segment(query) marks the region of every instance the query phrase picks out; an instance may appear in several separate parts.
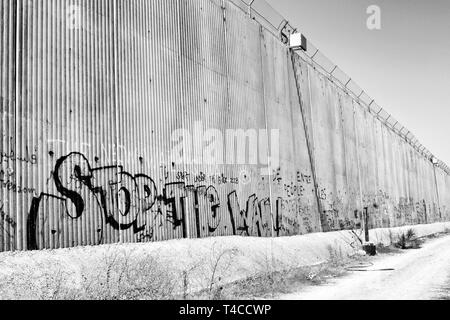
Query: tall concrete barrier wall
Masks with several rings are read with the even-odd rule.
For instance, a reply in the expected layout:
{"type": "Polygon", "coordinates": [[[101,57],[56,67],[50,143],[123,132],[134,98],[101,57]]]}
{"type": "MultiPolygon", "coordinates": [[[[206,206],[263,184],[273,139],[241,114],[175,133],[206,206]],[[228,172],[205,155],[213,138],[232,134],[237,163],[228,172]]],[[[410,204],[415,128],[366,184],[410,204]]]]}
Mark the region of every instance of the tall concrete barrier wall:
{"type": "Polygon", "coordinates": [[[0,166],[0,251],[47,249],[124,242],[149,242],[173,239],[239,235],[262,237],[279,237],[317,232],[361,228],[363,212],[369,213],[371,227],[390,227],[450,220],[449,177],[367,111],[323,74],[305,56],[290,51],[277,37],[229,0],[0,0],[1,161],[0,166]]]}

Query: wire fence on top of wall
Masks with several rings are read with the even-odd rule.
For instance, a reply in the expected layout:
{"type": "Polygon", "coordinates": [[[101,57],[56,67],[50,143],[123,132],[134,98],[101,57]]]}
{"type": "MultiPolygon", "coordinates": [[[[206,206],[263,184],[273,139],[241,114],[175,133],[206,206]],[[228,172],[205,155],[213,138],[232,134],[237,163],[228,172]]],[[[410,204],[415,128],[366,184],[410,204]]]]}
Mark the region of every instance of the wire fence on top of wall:
{"type": "MultiPolygon", "coordinates": [[[[305,53],[309,59],[316,67],[356,101],[361,106],[366,109],[383,123],[387,127],[407,142],[419,153],[438,167],[450,175],[450,167],[442,161],[437,159],[411,132],[382,107],[349,76],[316,47],[311,41],[307,40],[308,44],[305,53]]],[[[283,43],[288,44],[290,35],[298,30],[293,26],[265,0],[229,0],[240,8],[269,31],[278,37],[283,43]]]]}

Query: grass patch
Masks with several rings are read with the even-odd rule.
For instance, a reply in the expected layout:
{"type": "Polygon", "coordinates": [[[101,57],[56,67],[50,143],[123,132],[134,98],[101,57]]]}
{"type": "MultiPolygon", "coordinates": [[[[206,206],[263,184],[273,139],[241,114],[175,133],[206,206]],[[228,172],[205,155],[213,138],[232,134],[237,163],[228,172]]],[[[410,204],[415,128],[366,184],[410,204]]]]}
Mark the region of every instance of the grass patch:
{"type": "MultiPolygon", "coordinates": [[[[0,268],[0,300],[147,300],[197,299],[218,300],[235,299],[274,298],[281,295],[297,292],[304,287],[322,285],[331,279],[341,277],[349,273],[349,266],[370,261],[369,257],[356,255],[352,257],[345,256],[340,248],[329,246],[329,261],[321,265],[304,267],[292,267],[296,262],[275,260],[269,251],[263,253],[248,264],[252,269],[250,273],[246,266],[242,274],[252,274],[254,276],[229,284],[230,278],[241,273],[232,266],[245,254],[236,249],[227,249],[214,244],[210,254],[198,265],[188,266],[178,274],[171,274],[170,268],[160,262],[157,256],[131,251],[113,246],[89,266],[81,269],[66,270],[67,265],[60,265],[54,261],[35,262],[18,266],[0,260],[0,265],[11,272],[2,274],[0,268]],[[204,289],[198,293],[199,287],[204,289]]],[[[392,244],[388,246],[377,245],[378,254],[395,254],[407,249],[419,248],[427,238],[434,238],[450,234],[450,229],[443,233],[421,238],[411,229],[397,237],[390,234],[392,244]]],[[[450,300],[450,285],[444,290],[443,299],[450,300]]]]}
{"type": "Polygon", "coordinates": [[[399,253],[402,251],[394,245],[391,245],[387,246],[382,244],[378,244],[380,245],[377,245],[377,253],[382,255],[395,254],[399,253]]]}
{"type": "Polygon", "coordinates": [[[63,298],[73,300],[169,300],[174,298],[175,290],[178,284],[178,279],[170,274],[166,268],[158,262],[157,257],[148,255],[138,256],[128,252],[122,251],[108,253],[102,261],[101,265],[93,269],[83,270],[81,283],[77,288],[69,290],[63,298]]]}
{"type": "Polygon", "coordinates": [[[429,235],[422,237],[418,237],[414,229],[410,229],[400,235],[396,239],[391,231],[389,233],[390,245],[378,244],[377,247],[377,252],[380,254],[394,254],[399,253],[404,250],[416,249],[420,249],[424,243],[428,240],[436,239],[444,237],[450,235],[450,229],[447,228],[442,232],[429,235]]]}
{"type": "Polygon", "coordinates": [[[436,299],[446,301],[450,301],[450,285],[448,285],[448,286],[441,290],[441,295],[436,299]]]}
{"type": "Polygon", "coordinates": [[[245,280],[237,282],[222,288],[220,299],[248,299],[257,297],[262,298],[273,298],[279,295],[292,293],[298,291],[299,288],[307,286],[324,284],[330,279],[340,277],[348,273],[343,266],[338,266],[326,263],[322,265],[311,267],[304,267],[281,272],[276,272],[264,274],[249,278],[245,280]]]}
{"type": "Polygon", "coordinates": [[[445,285],[439,290],[439,294],[436,298],[436,300],[450,301],[450,279],[449,282],[445,285]]]}
{"type": "Polygon", "coordinates": [[[136,254],[115,248],[111,248],[100,261],[78,272],[63,271],[63,266],[59,266],[53,261],[25,266],[7,275],[0,275],[0,300],[139,300],[143,299],[156,300],[166,300],[174,298],[174,291],[178,283],[178,278],[170,274],[165,267],[159,264],[156,257],[136,254]]]}
{"type": "MultiPolygon", "coordinates": [[[[252,277],[216,288],[213,299],[218,300],[228,300],[232,299],[245,300],[257,298],[264,299],[272,299],[282,295],[298,292],[302,287],[323,285],[330,280],[344,276],[348,273],[347,267],[352,264],[365,261],[370,258],[363,256],[343,257],[340,250],[334,250],[330,247],[330,258],[328,262],[319,265],[294,268],[290,268],[283,271],[271,271],[261,272],[252,277]]],[[[196,294],[193,299],[207,299],[211,296],[207,290],[196,294]]],[[[271,266],[267,265],[264,270],[272,270],[271,266]]]]}

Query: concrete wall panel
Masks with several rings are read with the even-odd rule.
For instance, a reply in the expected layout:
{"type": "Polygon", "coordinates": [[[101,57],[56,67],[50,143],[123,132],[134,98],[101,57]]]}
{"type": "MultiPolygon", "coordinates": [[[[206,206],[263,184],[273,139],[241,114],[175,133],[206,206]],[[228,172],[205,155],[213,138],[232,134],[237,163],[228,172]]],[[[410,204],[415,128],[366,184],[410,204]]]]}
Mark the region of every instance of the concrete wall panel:
{"type": "Polygon", "coordinates": [[[0,251],[47,249],[121,242],[147,242],[173,239],[236,235],[265,237],[294,235],[315,232],[361,228],[363,212],[369,213],[371,227],[388,227],[450,220],[449,176],[421,155],[315,67],[306,57],[292,52],[273,34],[228,0],[0,0],[0,103],[2,139],[0,143],[0,251]]]}

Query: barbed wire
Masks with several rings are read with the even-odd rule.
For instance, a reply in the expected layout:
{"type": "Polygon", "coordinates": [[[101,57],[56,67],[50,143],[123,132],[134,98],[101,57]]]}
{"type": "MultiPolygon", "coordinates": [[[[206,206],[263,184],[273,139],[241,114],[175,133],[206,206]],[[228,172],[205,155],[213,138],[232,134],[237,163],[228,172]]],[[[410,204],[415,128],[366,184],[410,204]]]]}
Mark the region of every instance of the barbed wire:
{"type": "MultiPolygon", "coordinates": [[[[450,176],[450,167],[442,161],[438,159],[424,146],[420,142],[411,131],[410,131],[384,109],[349,76],[316,47],[308,38],[307,40],[307,50],[304,52],[314,66],[322,71],[325,75],[353,98],[359,105],[367,110],[384,124],[389,129],[410,144],[416,151],[445,172],[450,176]]],[[[279,13],[265,0],[229,0],[240,8],[278,38],[287,45],[291,34],[296,33],[297,29],[290,24],[288,20],[279,13]]]]}

